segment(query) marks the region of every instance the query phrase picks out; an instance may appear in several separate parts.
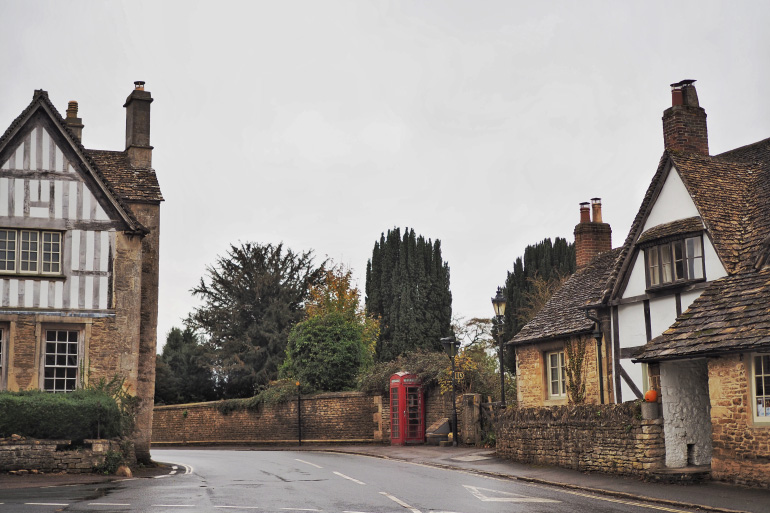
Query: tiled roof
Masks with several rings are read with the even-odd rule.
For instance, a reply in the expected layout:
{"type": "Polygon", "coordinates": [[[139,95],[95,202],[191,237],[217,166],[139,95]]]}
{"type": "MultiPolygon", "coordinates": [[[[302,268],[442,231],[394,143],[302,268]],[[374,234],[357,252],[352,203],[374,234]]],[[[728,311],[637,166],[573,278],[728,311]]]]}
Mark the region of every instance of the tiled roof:
{"type": "Polygon", "coordinates": [[[702,231],[704,227],[702,219],[698,216],[675,221],[656,226],[644,232],[639,238],[636,243],[639,245],[648,242],[661,239],[669,236],[680,235],[702,231]]]}
{"type": "Polygon", "coordinates": [[[163,200],[156,174],[153,169],[136,169],[131,167],[126,152],[98,150],[85,150],[118,194],[124,199],[130,201],[144,201],[155,202],[163,200]]]}
{"type": "Polygon", "coordinates": [[[765,350],[770,349],[770,268],[766,267],[758,271],[749,270],[714,281],[704,291],[668,330],[645,345],[636,358],[641,361],[654,361],[711,355],[730,352],[765,350]]]}
{"type": "Polygon", "coordinates": [[[621,248],[599,254],[589,265],[573,274],[552,297],[535,317],[529,322],[515,335],[510,344],[516,345],[592,332],[595,323],[587,318],[583,306],[596,302],[601,296],[618,257],[621,253],[621,248]]]}

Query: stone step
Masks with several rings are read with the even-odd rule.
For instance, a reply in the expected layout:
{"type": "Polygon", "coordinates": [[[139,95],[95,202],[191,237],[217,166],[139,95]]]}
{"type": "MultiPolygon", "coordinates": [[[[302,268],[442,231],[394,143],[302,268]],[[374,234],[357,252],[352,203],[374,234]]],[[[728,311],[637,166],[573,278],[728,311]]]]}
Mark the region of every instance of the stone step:
{"type": "Polygon", "coordinates": [[[711,465],[701,465],[699,466],[690,466],[678,468],[663,468],[650,471],[648,477],[650,481],[666,483],[692,484],[710,480],[711,474],[711,465]]]}

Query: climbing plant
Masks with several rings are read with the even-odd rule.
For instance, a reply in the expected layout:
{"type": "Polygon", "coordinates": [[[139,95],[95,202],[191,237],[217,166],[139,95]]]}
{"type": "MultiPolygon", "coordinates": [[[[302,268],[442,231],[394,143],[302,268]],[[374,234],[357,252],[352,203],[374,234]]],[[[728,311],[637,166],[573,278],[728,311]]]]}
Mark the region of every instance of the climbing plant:
{"type": "Polygon", "coordinates": [[[572,338],[565,343],[565,352],[567,356],[565,366],[567,381],[567,392],[570,403],[575,404],[581,404],[585,401],[586,395],[586,382],[584,374],[585,364],[585,357],[587,341],[586,337],[572,338]]]}

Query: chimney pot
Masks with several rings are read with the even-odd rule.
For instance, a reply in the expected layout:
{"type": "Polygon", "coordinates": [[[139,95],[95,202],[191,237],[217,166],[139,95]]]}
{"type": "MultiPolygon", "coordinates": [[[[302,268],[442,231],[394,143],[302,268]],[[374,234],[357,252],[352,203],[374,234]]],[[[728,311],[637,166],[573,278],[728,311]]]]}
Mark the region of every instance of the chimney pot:
{"type": "Polygon", "coordinates": [[[580,223],[589,223],[590,221],[590,216],[589,203],[587,202],[581,202],[580,205],[580,223]]]}
{"type": "Polygon", "coordinates": [[[82,141],[82,130],[84,126],[82,123],[82,119],[78,117],[78,101],[69,101],[66,112],[65,123],[69,128],[78,141],[82,141]]]}
{"type": "Polygon", "coordinates": [[[145,81],[136,81],[134,83],[136,91],[137,90],[144,90],[145,81]]]}
{"type": "Polygon", "coordinates": [[[601,202],[601,198],[591,198],[592,214],[592,223],[602,223],[601,202]]]}

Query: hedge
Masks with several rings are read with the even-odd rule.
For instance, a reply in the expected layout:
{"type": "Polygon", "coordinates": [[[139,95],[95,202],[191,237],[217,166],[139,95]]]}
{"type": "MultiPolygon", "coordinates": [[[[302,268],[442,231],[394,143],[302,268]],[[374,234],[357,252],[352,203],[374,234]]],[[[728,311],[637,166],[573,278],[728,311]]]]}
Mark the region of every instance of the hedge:
{"type": "Polygon", "coordinates": [[[110,438],[123,435],[123,424],[121,410],[113,397],[103,391],[97,390],[77,390],[72,392],[55,394],[39,391],[11,392],[0,392],[0,437],[8,437],[14,434],[41,439],[67,439],[77,442],[91,438],[110,438]]]}

